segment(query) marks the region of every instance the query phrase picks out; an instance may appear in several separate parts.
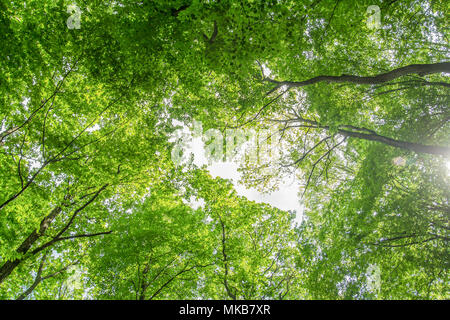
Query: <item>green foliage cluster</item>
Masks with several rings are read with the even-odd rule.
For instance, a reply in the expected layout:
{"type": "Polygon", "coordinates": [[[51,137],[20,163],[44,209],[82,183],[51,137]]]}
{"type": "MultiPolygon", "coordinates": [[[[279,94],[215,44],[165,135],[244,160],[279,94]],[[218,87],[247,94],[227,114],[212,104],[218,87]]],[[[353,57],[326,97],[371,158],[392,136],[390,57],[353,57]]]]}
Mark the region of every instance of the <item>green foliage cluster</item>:
{"type": "Polygon", "coordinates": [[[0,0],[0,299],[438,299],[449,299],[449,122],[448,3],[438,0],[377,1],[305,0],[230,0],[212,1],[189,0],[117,1],[79,0],[80,28],[68,28],[71,0],[32,0],[24,2],[0,0]],[[286,177],[302,181],[303,224],[294,224],[295,214],[238,196],[230,181],[211,177],[207,170],[188,163],[180,167],[172,162],[173,134],[177,128],[175,119],[189,126],[194,120],[203,123],[203,130],[235,128],[260,131],[269,128],[279,131],[280,156],[276,163],[262,157],[240,162],[244,184],[264,191],[276,189],[286,177]],[[381,27],[373,30],[367,26],[369,5],[380,7],[381,27]],[[372,265],[381,273],[377,289],[368,285],[372,265]]]}

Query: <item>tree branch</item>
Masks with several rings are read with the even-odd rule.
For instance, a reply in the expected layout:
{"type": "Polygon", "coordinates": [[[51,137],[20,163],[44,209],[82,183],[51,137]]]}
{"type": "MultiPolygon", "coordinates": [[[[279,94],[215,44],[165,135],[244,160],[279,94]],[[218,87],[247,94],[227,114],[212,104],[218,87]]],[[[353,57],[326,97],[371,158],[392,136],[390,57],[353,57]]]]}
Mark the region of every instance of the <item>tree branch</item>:
{"type": "Polygon", "coordinates": [[[414,64],[398,68],[391,71],[373,76],[358,76],[352,75],[330,76],[318,76],[302,81],[278,81],[267,78],[264,80],[280,86],[286,86],[289,88],[306,86],[322,82],[333,83],[350,83],[374,85],[384,83],[406,75],[415,74],[422,76],[438,73],[450,73],[450,62],[440,62],[442,63],[426,64],[414,64]]]}

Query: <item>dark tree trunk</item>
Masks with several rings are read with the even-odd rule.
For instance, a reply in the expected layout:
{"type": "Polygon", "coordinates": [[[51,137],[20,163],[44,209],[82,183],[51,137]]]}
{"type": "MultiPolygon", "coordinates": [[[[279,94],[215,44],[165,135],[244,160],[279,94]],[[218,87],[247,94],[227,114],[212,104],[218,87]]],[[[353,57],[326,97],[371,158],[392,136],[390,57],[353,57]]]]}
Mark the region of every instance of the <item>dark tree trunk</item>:
{"type": "Polygon", "coordinates": [[[373,76],[359,76],[351,75],[329,76],[331,75],[323,76],[319,76],[302,81],[278,81],[269,79],[265,79],[280,86],[297,87],[301,87],[321,82],[341,83],[346,82],[358,84],[365,84],[374,85],[388,82],[403,76],[413,74],[417,74],[421,76],[438,73],[450,73],[450,62],[441,62],[443,63],[427,64],[415,64],[395,69],[391,71],[373,76]]]}
{"type": "MultiPolygon", "coordinates": [[[[18,253],[22,255],[26,254],[30,249],[35,242],[42,236],[49,227],[58,214],[62,211],[61,207],[57,207],[51,211],[49,215],[48,215],[42,220],[38,231],[34,230],[22,243],[16,251],[18,253]]],[[[13,271],[24,259],[23,257],[10,260],[5,262],[0,268],[0,285],[13,271]]]]}
{"type": "Polygon", "coordinates": [[[418,153],[425,153],[429,154],[440,155],[450,157],[450,147],[430,145],[425,145],[417,143],[410,142],[398,140],[372,133],[369,134],[365,133],[350,131],[340,129],[338,132],[345,136],[358,138],[366,140],[375,141],[383,143],[391,146],[400,148],[404,149],[418,153]]]}

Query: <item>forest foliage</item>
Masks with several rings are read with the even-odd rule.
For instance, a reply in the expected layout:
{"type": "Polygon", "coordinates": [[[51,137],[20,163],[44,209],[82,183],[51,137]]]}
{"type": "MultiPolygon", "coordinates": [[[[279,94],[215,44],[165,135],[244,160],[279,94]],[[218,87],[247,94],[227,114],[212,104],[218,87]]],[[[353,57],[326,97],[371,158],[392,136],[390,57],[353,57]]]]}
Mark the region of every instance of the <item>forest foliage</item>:
{"type": "MultiPolygon", "coordinates": [[[[97,1],[30,0],[23,2],[0,0],[0,299],[449,299],[450,188],[449,29],[448,2],[439,0],[304,0],[229,0],[211,1],[189,0],[97,1]],[[181,123],[194,131],[194,123],[202,123],[201,135],[214,130],[225,136],[232,130],[256,133],[257,138],[251,146],[258,156],[236,158],[242,173],[242,184],[266,193],[277,189],[286,178],[299,180],[302,186],[297,195],[305,208],[302,223],[295,223],[296,213],[249,200],[237,193],[231,181],[210,175],[206,167],[197,167],[188,156],[180,165],[172,156],[179,140],[173,138],[181,123]],[[270,150],[262,152],[264,143],[270,143],[270,150]],[[376,6],[375,14],[367,8],[376,6]]],[[[226,160],[226,153],[215,155],[216,162],[226,160]]],[[[205,144],[218,143],[209,135],[205,144]]]]}

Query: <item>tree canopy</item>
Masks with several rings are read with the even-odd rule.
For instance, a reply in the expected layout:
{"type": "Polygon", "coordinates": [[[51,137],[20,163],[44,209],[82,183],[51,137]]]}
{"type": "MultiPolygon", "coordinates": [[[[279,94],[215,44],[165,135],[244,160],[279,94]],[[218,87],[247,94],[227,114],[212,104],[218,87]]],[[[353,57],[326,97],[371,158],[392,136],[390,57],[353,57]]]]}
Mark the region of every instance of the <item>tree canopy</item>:
{"type": "Polygon", "coordinates": [[[364,0],[352,1],[330,0],[214,0],[90,1],[32,0],[23,2],[0,0],[0,299],[449,299],[450,145],[448,3],[440,0],[364,0]],[[197,166],[184,148],[189,141],[175,134],[184,126],[205,141],[208,156],[215,161],[236,161],[242,175],[241,184],[264,193],[276,190],[285,179],[295,179],[302,185],[296,196],[304,207],[302,223],[295,223],[297,213],[247,199],[239,194],[231,181],[210,175],[206,166],[197,166]]]}

